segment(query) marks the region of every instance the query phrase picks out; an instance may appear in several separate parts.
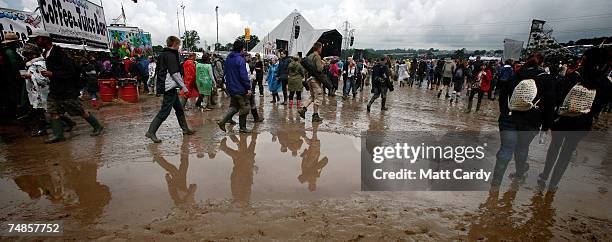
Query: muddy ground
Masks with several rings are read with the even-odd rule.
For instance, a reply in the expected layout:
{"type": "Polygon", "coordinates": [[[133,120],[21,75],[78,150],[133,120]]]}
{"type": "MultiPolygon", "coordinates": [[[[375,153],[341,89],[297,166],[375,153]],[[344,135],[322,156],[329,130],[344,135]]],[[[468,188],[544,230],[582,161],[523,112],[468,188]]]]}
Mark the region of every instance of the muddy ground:
{"type": "MultiPolygon", "coordinates": [[[[63,237],[48,237],[49,240],[182,240],[285,240],[306,241],[315,240],[372,241],[405,240],[409,241],[488,240],[516,240],[520,241],[565,240],[612,241],[612,196],[609,191],[612,183],[612,165],[609,142],[588,138],[580,144],[588,152],[579,152],[563,177],[556,195],[537,193],[535,178],[542,169],[547,146],[532,142],[529,162],[531,166],[527,180],[512,190],[506,180],[499,194],[482,191],[458,192],[360,192],[360,137],[363,131],[395,132],[400,131],[497,131],[497,102],[484,100],[482,112],[463,114],[465,99],[452,106],[444,97],[437,99],[435,91],[398,86],[388,99],[389,111],[381,112],[377,101],[369,115],[365,109],[370,89],[344,102],[340,96],[326,98],[321,113],[325,121],[319,125],[299,119],[296,109],[269,103],[270,97],[257,97],[259,110],[267,120],[253,127],[249,117],[249,125],[255,132],[251,135],[241,135],[234,130],[224,134],[215,124],[227,107],[228,97],[220,96],[220,105],[212,111],[188,110],[188,123],[198,133],[183,138],[173,113],[157,133],[164,142],[156,146],[143,136],[150,121],[159,109],[159,98],[143,96],[138,104],[108,103],[95,113],[106,127],[104,135],[95,138],[89,137],[90,127],[81,120],[66,142],[50,145],[8,127],[3,128],[5,144],[0,144],[0,221],[64,221],[63,237]],[[588,153],[597,153],[606,159],[586,159],[588,153]]],[[[597,128],[605,130],[610,124],[608,114],[598,121],[597,128]]],[[[0,240],[30,240],[42,237],[4,237],[0,240]]]]}

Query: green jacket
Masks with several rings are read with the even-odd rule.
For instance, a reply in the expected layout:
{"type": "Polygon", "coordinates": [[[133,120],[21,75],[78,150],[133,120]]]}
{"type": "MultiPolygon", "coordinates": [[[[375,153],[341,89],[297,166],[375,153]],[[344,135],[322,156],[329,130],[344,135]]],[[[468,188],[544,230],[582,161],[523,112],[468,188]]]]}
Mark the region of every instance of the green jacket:
{"type": "Polygon", "coordinates": [[[302,83],[306,74],[306,71],[299,62],[293,61],[289,64],[288,69],[288,90],[291,91],[302,91],[303,86],[302,83]]]}
{"type": "Polygon", "coordinates": [[[211,64],[196,63],[196,83],[198,90],[200,94],[206,96],[210,96],[214,87],[214,81],[213,68],[211,64]]]}

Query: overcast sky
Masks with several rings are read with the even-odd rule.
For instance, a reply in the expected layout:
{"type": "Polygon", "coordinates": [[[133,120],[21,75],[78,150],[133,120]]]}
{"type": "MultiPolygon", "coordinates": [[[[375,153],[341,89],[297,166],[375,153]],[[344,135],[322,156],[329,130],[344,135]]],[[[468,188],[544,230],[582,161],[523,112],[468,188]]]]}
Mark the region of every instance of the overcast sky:
{"type": "MultiPolygon", "coordinates": [[[[296,8],[316,28],[337,28],[342,34],[342,23],[347,19],[355,30],[355,48],[426,48],[455,49],[463,47],[470,49],[501,49],[504,37],[527,41],[531,18],[537,18],[550,21],[544,26],[554,29],[553,36],[559,41],[564,42],[574,39],[604,36],[612,36],[612,0],[508,0],[504,1],[490,0],[340,0],[333,1],[322,0],[280,1],[258,0],[184,0],[186,24],[188,30],[196,29],[203,40],[207,40],[209,45],[215,42],[215,6],[219,5],[219,42],[224,43],[232,42],[238,35],[242,35],[246,26],[250,27],[253,34],[263,37],[296,8]]],[[[122,1],[126,12],[128,25],[137,26],[151,33],[154,44],[161,44],[169,34],[178,35],[177,18],[177,10],[182,1],[158,0],[138,0],[137,4],[129,0],[102,0],[108,25],[119,14],[122,1]]],[[[0,7],[30,10],[36,9],[36,0],[0,0],[0,7]]],[[[181,11],[181,32],[183,27],[181,11]]],[[[91,0],[97,4],[101,0],[91,0]]]]}

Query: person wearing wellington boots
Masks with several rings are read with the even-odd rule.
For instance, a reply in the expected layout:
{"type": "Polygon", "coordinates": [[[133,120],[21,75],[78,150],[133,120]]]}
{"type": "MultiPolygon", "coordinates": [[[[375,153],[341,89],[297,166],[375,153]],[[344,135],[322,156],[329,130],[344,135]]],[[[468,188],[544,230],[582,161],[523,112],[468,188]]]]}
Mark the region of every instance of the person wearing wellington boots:
{"type": "Polygon", "coordinates": [[[373,95],[367,105],[367,112],[369,113],[372,105],[377,98],[382,97],[381,104],[381,111],[385,111],[387,110],[386,106],[387,92],[389,88],[389,70],[388,66],[384,64],[386,58],[382,58],[374,65],[372,73],[372,91],[373,95]]]}
{"type": "MultiPolygon", "coordinates": [[[[44,143],[54,143],[64,141],[65,139],[63,134],[62,115],[67,112],[70,116],[82,116],[94,129],[90,136],[97,136],[101,134],[104,128],[95,117],[94,115],[84,110],[81,102],[78,98],[80,94],[79,74],[76,69],[72,59],[68,57],[61,47],[54,45],[48,32],[41,30],[35,30],[28,38],[34,41],[39,48],[44,49],[43,56],[45,58],[46,70],[41,71],[42,76],[49,78],[49,93],[47,101],[47,111],[50,117],[50,124],[53,134],[50,138],[46,139],[44,143]]],[[[68,122],[70,130],[74,126],[72,122],[68,122]]]]}
{"type": "Polygon", "coordinates": [[[157,91],[157,95],[163,94],[162,105],[160,110],[151,123],[145,135],[146,137],[151,139],[154,143],[160,143],[161,141],[156,136],[156,132],[161,125],[168,117],[173,108],[184,135],[191,135],[196,132],[190,129],[189,129],[184,112],[183,107],[179,99],[178,92],[180,88],[184,93],[188,91],[183,79],[179,62],[179,55],[178,51],[180,46],[180,39],[175,36],[169,36],[166,41],[167,46],[158,57],[156,74],[157,78],[156,82],[157,91]]]}
{"type": "Polygon", "coordinates": [[[251,131],[246,128],[246,120],[250,110],[250,104],[249,99],[252,94],[251,87],[246,66],[246,61],[241,53],[244,51],[244,42],[236,40],[233,44],[232,52],[228,56],[225,62],[224,74],[225,76],[225,84],[230,97],[230,106],[228,111],[224,117],[218,123],[219,128],[226,133],[226,123],[231,122],[232,117],[237,113],[239,113],[239,127],[240,133],[251,133],[251,131]]]}

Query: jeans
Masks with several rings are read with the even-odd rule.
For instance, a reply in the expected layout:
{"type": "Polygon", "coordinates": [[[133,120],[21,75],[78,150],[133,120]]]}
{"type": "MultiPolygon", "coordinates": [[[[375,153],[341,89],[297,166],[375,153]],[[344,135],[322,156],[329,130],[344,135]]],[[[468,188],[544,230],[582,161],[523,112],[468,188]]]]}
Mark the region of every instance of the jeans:
{"type": "Polygon", "coordinates": [[[525,125],[502,121],[499,124],[501,144],[496,156],[496,164],[493,173],[492,186],[499,186],[501,183],[505,172],[509,163],[514,155],[516,173],[517,177],[521,177],[526,173],[529,168],[527,161],[530,144],[537,134],[539,130],[539,127],[525,125]]]}
{"type": "Polygon", "coordinates": [[[357,87],[355,83],[355,78],[353,77],[349,77],[345,82],[345,84],[343,88],[343,96],[348,96],[351,91],[355,96],[357,87]]]}
{"type": "Polygon", "coordinates": [[[587,131],[551,131],[551,142],[547,152],[546,161],[544,169],[540,176],[540,180],[546,181],[554,167],[554,170],[551,177],[549,185],[549,190],[556,190],[559,182],[564,173],[579,142],[587,135],[587,131]]]}
{"type": "Polygon", "coordinates": [[[174,109],[178,120],[182,120],[180,119],[185,117],[184,113],[183,106],[179,100],[178,89],[171,89],[173,90],[166,91],[163,96],[161,109],[155,117],[161,120],[165,121],[169,115],[172,109],[174,109]]]}

